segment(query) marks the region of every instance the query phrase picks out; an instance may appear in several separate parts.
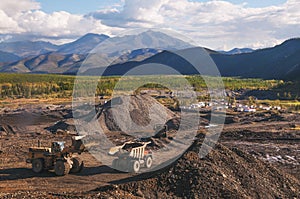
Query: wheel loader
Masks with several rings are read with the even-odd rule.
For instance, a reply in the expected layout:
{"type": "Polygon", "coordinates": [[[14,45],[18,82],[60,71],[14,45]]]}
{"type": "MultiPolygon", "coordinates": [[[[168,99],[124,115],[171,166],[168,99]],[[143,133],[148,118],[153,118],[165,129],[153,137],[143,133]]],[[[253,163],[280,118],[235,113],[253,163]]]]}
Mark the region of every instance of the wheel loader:
{"type": "Polygon", "coordinates": [[[41,147],[39,142],[37,147],[33,147],[29,148],[28,157],[26,160],[27,163],[31,163],[33,172],[40,173],[45,170],[54,170],[55,174],[59,176],[65,175],[69,173],[76,173],[80,172],[83,168],[84,164],[79,158],[78,156],[83,152],[85,148],[81,139],[85,136],[72,136],[72,146],[65,146],[65,143],[60,141],[52,142],[51,147],[41,147]]]}

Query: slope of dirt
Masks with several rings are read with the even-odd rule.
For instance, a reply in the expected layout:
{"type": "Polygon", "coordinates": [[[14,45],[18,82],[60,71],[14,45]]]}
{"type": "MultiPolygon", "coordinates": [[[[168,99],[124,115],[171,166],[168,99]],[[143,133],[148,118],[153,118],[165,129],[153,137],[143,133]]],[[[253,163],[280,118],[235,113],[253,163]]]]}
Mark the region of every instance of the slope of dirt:
{"type": "Polygon", "coordinates": [[[159,124],[163,124],[177,116],[173,112],[158,102],[153,98],[147,95],[132,95],[130,96],[123,96],[112,100],[104,104],[103,108],[99,110],[98,115],[98,119],[103,129],[110,131],[122,131],[134,133],[139,131],[139,133],[144,132],[149,132],[153,131],[154,125],[159,124]]]}
{"type": "Polygon", "coordinates": [[[269,164],[259,160],[235,148],[230,149],[220,144],[203,159],[199,159],[198,152],[202,142],[196,141],[179,160],[172,165],[155,173],[148,173],[121,180],[111,182],[113,185],[102,186],[91,191],[78,193],[74,194],[70,193],[58,193],[39,191],[30,192],[28,191],[21,191],[14,193],[3,194],[2,198],[25,198],[29,197],[38,198],[299,198],[300,186],[299,180],[277,169],[269,164]]]}
{"type": "MultiPolygon", "coordinates": [[[[137,181],[137,177],[133,177],[131,182],[124,183],[117,186],[112,185],[100,188],[90,193],[90,197],[98,195],[115,198],[125,197],[166,198],[296,198],[300,197],[299,193],[300,189],[300,182],[291,176],[235,148],[229,149],[219,144],[216,147],[208,156],[203,159],[199,159],[198,152],[200,144],[199,142],[193,145],[175,164],[145,180],[137,181]]],[[[140,177],[149,177],[149,174],[146,175],[140,177]]]]}
{"type": "Polygon", "coordinates": [[[47,130],[53,133],[55,133],[59,134],[59,133],[63,134],[67,133],[76,134],[76,128],[74,124],[72,119],[65,119],[54,123],[52,126],[45,128],[47,130]]]}

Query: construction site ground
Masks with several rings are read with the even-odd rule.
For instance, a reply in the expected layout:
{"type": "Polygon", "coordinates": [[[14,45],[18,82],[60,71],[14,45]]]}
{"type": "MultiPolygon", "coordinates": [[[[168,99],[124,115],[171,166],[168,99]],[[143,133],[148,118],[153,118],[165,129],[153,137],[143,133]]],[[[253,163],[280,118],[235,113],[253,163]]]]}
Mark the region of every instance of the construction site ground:
{"type": "MultiPolygon", "coordinates": [[[[51,142],[64,140],[68,143],[70,139],[69,131],[74,130],[71,124],[71,105],[57,105],[35,104],[11,109],[7,108],[0,109],[0,198],[29,198],[44,197],[53,198],[57,197],[68,198],[76,197],[83,198],[87,197],[112,198],[131,198],[154,197],[163,198],[198,197],[202,195],[194,190],[202,189],[203,199],[210,196],[231,197],[240,197],[244,195],[250,197],[266,196],[268,198],[286,196],[297,199],[300,187],[300,127],[300,117],[297,113],[277,112],[268,111],[257,113],[244,113],[228,112],[225,126],[215,149],[203,160],[198,160],[195,154],[195,148],[191,148],[172,166],[155,173],[141,175],[115,171],[108,166],[104,165],[87,152],[81,154],[85,167],[80,173],[57,177],[53,171],[36,174],[31,171],[31,165],[25,162],[29,146],[36,146],[39,139],[43,146],[50,146],[51,142]],[[189,192],[184,195],[180,195],[178,184],[190,179],[195,180],[193,176],[198,176],[205,179],[201,182],[194,181],[189,183],[196,187],[184,187],[189,192]],[[271,182],[281,187],[277,193],[275,187],[267,187],[271,182]],[[256,185],[252,183],[259,183],[259,175],[267,181],[256,185]],[[227,191],[217,190],[212,185],[224,187],[227,191]],[[151,195],[154,190],[162,195],[151,195]],[[231,163],[236,165],[231,167],[224,163],[231,163]],[[143,188],[138,184],[140,181],[144,184],[143,188]],[[258,195],[265,193],[271,192],[269,195],[258,195]],[[160,181],[160,186],[158,182],[161,177],[165,179],[160,181]],[[178,166],[178,161],[181,165],[186,164],[186,166],[178,166]],[[251,192],[256,193],[256,195],[251,195],[251,192]],[[256,186],[256,192],[252,190],[256,186]],[[222,184],[217,184],[221,180],[222,184]]],[[[119,134],[111,135],[118,139],[119,134]]]]}

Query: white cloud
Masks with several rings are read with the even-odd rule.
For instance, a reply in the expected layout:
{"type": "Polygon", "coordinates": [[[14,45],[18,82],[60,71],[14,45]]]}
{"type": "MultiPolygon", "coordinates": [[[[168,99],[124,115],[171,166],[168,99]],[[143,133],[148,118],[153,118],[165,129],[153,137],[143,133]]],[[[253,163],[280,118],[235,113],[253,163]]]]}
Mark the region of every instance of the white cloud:
{"type": "Polygon", "coordinates": [[[109,27],[101,23],[101,21],[87,16],[71,14],[67,12],[62,11],[58,12],[54,12],[50,14],[43,12],[37,2],[30,0],[11,0],[7,1],[0,1],[0,34],[12,34],[10,35],[23,34],[25,39],[27,34],[35,38],[58,37],[56,38],[66,37],[69,39],[73,37],[74,38],[81,36],[87,33],[96,33],[111,34],[111,30],[112,31],[120,30],[117,28],[109,27]]]}
{"type": "Polygon", "coordinates": [[[27,32],[29,32],[33,34],[46,36],[53,37],[70,36],[75,35],[81,35],[85,34],[89,32],[100,32],[105,34],[110,33],[110,28],[104,25],[102,25],[100,21],[95,19],[86,17],[79,15],[73,15],[67,12],[62,11],[60,12],[55,12],[51,14],[47,14],[41,11],[31,11],[22,15],[19,19],[19,26],[27,32]]]}
{"type": "Polygon", "coordinates": [[[185,35],[197,40],[199,44],[216,49],[226,46],[227,48],[240,47],[249,47],[260,48],[277,44],[288,38],[299,35],[300,21],[300,2],[297,0],[290,0],[283,4],[278,6],[272,6],[261,8],[253,8],[249,7],[245,4],[233,4],[226,1],[221,1],[217,0],[205,2],[191,2],[187,0],[157,0],[153,1],[141,0],[125,0],[123,10],[112,9],[89,14],[97,19],[101,19],[104,24],[111,26],[116,26],[124,28],[157,27],[162,27],[174,29],[185,35]]]}
{"type": "Polygon", "coordinates": [[[272,6],[261,8],[253,8],[249,7],[245,4],[235,4],[225,1],[215,0],[204,2],[193,2],[186,0],[123,0],[123,8],[119,5],[85,15],[77,15],[62,11],[49,14],[42,11],[39,4],[33,0],[10,0],[0,2],[0,34],[17,34],[32,35],[36,38],[48,38],[71,39],[82,35],[89,32],[108,34],[114,34],[121,30],[136,28],[166,28],[175,30],[197,41],[198,44],[211,48],[216,49],[239,47],[249,47],[260,48],[277,44],[288,38],[295,37],[299,37],[300,23],[300,1],[296,0],[289,0],[285,3],[277,6],[272,6]]]}
{"type": "Polygon", "coordinates": [[[40,7],[39,3],[36,2],[32,0],[6,0],[0,2],[0,10],[1,10],[7,14],[8,16],[12,16],[20,14],[22,12],[30,10],[39,9],[40,7]]]}
{"type": "Polygon", "coordinates": [[[3,10],[0,10],[0,33],[4,34],[7,33],[15,32],[19,32],[21,31],[19,27],[18,26],[17,22],[6,14],[3,10]]]}

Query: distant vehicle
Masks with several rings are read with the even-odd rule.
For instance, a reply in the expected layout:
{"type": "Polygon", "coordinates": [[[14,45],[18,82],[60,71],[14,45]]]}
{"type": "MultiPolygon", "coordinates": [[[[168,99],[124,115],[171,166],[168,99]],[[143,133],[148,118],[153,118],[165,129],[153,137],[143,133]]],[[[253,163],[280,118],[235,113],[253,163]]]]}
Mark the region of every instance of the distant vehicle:
{"type": "Polygon", "coordinates": [[[217,127],[219,125],[213,124],[208,124],[210,125],[206,125],[205,128],[210,128],[217,127]]]}
{"type": "Polygon", "coordinates": [[[245,107],[244,110],[244,112],[256,112],[256,109],[255,108],[245,107]]]}

